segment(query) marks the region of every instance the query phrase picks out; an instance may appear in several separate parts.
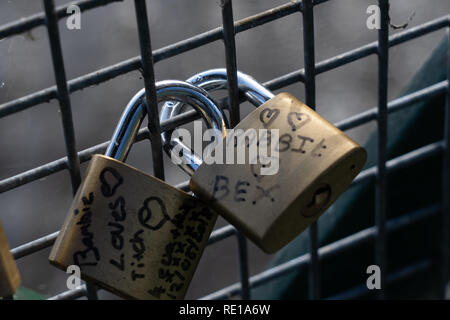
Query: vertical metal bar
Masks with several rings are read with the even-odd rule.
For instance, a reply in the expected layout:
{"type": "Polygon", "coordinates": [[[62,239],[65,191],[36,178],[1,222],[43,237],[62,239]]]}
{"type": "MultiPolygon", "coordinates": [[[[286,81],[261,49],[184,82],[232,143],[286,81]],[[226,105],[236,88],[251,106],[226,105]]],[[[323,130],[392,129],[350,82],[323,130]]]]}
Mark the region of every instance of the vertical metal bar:
{"type": "Polygon", "coordinates": [[[237,231],[236,232],[238,244],[239,264],[240,268],[241,288],[241,297],[243,300],[247,300],[251,299],[250,286],[249,282],[248,259],[247,244],[247,240],[241,232],[237,231]]]}
{"type": "Polygon", "coordinates": [[[381,271],[381,290],[378,291],[378,299],[384,299],[386,295],[386,287],[385,274],[387,274],[386,263],[386,225],[387,179],[386,172],[387,150],[387,119],[388,113],[387,109],[388,97],[388,74],[389,52],[389,0],[379,0],[381,25],[378,34],[378,45],[377,49],[378,59],[378,116],[377,120],[378,136],[377,172],[376,189],[376,221],[377,231],[375,245],[375,260],[381,271]]]}
{"type": "Polygon", "coordinates": [[[135,7],[139,37],[141,54],[142,72],[144,80],[146,95],[146,104],[148,115],[148,126],[152,148],[152,153],[154,176],[164,180],[164,170],[161,133],[158,112],[158,107],[155,82],[154,68],[154,64],[152,51],[149,25],[148,21],[147,8],[145,0],[135,0],[135,7]]]}
{"type": "MultiPolygon", "coordinates": [[[[303,0],[303,32],[305,76],[305,99],[308,106],[315,110],[316,104],[316,95],[315,78],[316,74],[315,67],[315,49],[314,26],[314,5],[313,0],[303,0]]],[[[309,265],[309,278],[308,295],[309,299],[320,299],[320,277],[319,273],[318,242],[318,230],[317,221],[309,227],[309,250],[311,257],[309,265]]]]}
{"type": "MultiPolygon", "coordinates": [[[[443,159],[443,175],[442,198],[441,227],[441,263],[440,292],[440,297],[445,299],[446,295],[448,278],[449,258],[449,237],[448,233],[449,223],[450,201],[450,86],[448,84],[444,122],[444,135],[445,151],[443,159]]],[[[450,29],[450,28],[447,28],[446,32],[447,44],[447,78],[450,85],[450,29]]]]}
{"type": "MultiPolygon", "coordinates": [[[[46,22],[50,45],[56,83],[61,114],[65,141],[66,151],[68,158],[68,167],[70,174],[73,194],[75,194],[81,182],[80,167],[80,163],[76,147],[75,134],[72,115],[71,106],[63,57],[59,31],[58,26],[58,19],[55,11],[54,0],[45,0],[43,1],[46,18],[46,22]]],[[[97,300],[97,291],[95,286],[87,284],[89,288],[87,298],[97,300]]]]}
{"type": "Polygon", "coordinates": [[[44,0],[44,6],[46,17],[46,22],[50,45],[56,83],[61,114],[67,153],[68,157],[68,167],[71,178],[73,192],[75,193],[81,181],[80,168],[79,160],[76,147],[75,137],[69,93],[67,83],[63,57],[58,26],[58,20],[56,16],[54,4],[54,0],[44,0]]]}
{"type": "Polygon", "coordinates": [[[232,4],[232,0],[221,0],[223,30],[223,37],[225,48],[226,65],[227,73],[228,93],[230,105],[230,123],[233,128],[240,122],[239,94],[237,74],[237,61],[236,57],[235,34],[233,15],[232,4]]]}
{"type": "MultiPolygon", "coordinates": [[[[240,122],[240,109],[239,92],[237,74],[237,64],[235,38],[234,19],[233,17],[232,0],[221,0],[220,4],[222,13],[223,36],[225,51],[227,75],[228,95],[229,99],[230,121],[231,126],[234,127],[240,122]]],[[[242,299],[247,300],[251,298],[249,282],[248,260],[247,249],[247,239],[237,230],[237,235],[239,251],[239,261],[241,284],[242,289],[241,294],[242,299]]]]}

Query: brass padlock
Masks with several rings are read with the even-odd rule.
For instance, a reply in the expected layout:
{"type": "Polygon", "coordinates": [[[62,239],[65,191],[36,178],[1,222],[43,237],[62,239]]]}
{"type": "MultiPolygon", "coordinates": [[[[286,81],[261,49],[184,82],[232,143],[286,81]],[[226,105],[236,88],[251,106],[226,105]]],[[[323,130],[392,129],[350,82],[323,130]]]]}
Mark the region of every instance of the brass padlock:
{"type": "Polygon", "coordinates": [[[11,253],[10,248],[6,236],[0,222],[0,297],[9,297],[14,295],[20,284],[21,280],[20,274],[18,269],[14,258],[11,253]]]}
{"type": "MultiPolygon", "coordinates": [[[[310,108],[288,93],[282,93],[276,96],[248,75],[238,72],[238,84],[241,94],[258,107],[237,125],[233,130],[241,129],[245,132],[249,129],[260,130],[263,134],[244,139],[244,152],[249,152],[254,145],[271,143],[268,138],[273,129],[278,129],[278,136],[272,151],[278,154],[279,168],[277,174],[267,175],[261,174],[261,168],[267,165],[259,159],[257,163],[248,161],[244,164],[202,164],[195,172],[190,181],[190,188],[199,198],[210,204],[214,209],[267,253],[276,252],[309,226],[348,188],[353,180],[362,169],[367,158],[366,151],[358,144],[310,108]]],[[[194,75],[187,81],[208,91],[227,88],[226,69],[215,69],[194,75]]],[[[167,119],[180,113],[182,104],[164,106],[162,112],[167,119]]],[[[233,140],[233,133],[230,129],[227,136],[221,143],[224,150],[233,140]]],[[[234,139],[234,154],[237,155],[239,146],[234,139]]]]}
{"type": "MultiPolygon", "coordinates": [[[[139,299],[183,299],[186,292],[216,219],[217,215],[195,197],[124,163],[137,132],[146,113],[143,101],[145,91],[141,90],[130,102],[123,114],[105,155],[95,155],[88,168],[85,178],[76,195],[67,217],[50,255],[50,262],[65,271],[71,265],[80,266],[82,278],[126,298],[139,299]]],[[[181,81],[164,81],[156,83],[158,102],[171,100],[184,102],[194,107],[219,134],[218,139],[226,134],[226,120],[222,112],[209,97],[207,92],[192,85],[181,81]]]]}

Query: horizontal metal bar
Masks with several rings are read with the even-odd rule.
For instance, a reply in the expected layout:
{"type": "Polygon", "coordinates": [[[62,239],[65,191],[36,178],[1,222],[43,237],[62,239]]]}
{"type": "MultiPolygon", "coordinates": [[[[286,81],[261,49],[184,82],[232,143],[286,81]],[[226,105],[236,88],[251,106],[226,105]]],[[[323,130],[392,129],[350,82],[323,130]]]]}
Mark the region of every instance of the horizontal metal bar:
{"type": "Polygon", "coordinates": [[[276,78],[263,83],[264,86],[272,91],[275,90],[285,87],[294,83],[300,82],[304,82],[305,80],[305,75],[304,68],[300,70],[294,71],[276,78]]]}
{"type": "Polygon", "coordinates": [[[450,14],[445,16],[441,17],[411,28],[403,32],[397,33],[389,37],[389,48],[390,48],[417,38],[438,30],[446,27],[450,27],[450,14]]]}
{"type": "MultiPolygon", "coordinates": [[[[141,65],[141,61],[139,56],[135,57],[71,80],[68,82],[69,92],[74,92],[90,86],[99,84],[105,82],[118,76],[138,69],[141,65]]],[[[207,43],[220,39],[222,35],[223,28],[220,27],[154,51],[153,53],[155,62],[162,60],[198,47],[204,44],[204,39],[208,39],[207,43]]],[[[40,91],[11,101],[0,105],[0,117],[15,113],[41,103],[46,102],[57,97],[56,87],[51,87],[40,91]]],[[[298,3],[292,2],[250,17],[240,20],[235,23],[235,28],[236,32],[241,32],[260,25],[267,23],[284,16],[298,11],[298,3]]],[[[372,43],[316,64],[316,73],[318,74],[338,67],[370,55],[376,52],[377,42],[372,43]]],[[[390,47],[437,30],[450,25],[450,16],[445,16],[421,25],[406,31],[398,33],[390,37],[390,47]]],[[[304,81],[304,69],[300,69],[266,83],[269,88],[273,90],[300,81],[304,81]]]]}
{"type": "MultiPolygon", "coordinates": [[[[40,250],[50,246],[54,243],[59,232],[56,232],[48,236],[34,241],[12,250],[13,255],[15,259],[17,259],[32,253],[37,252],[33,249],[40,248],[37,250],[40,250]]],[[[228,225],[212,232],[207,245],[211,245],[215,243],[237,234],[236,230],[232,225],[228,225]]],[[[86,295],[87,292],[85,284],[79,288],[66,291],[51,298],[48,300],[63,300],[76,299],[86,295]]]]}
{"type": "MultiPolygon", "coordinates": [[[[188,51],[218,40],[223,39],[223,27],[218,27],[208,31],[159,49],[153,52],[155,63],[160,61],[188,51]]],[[[239,20],[234,23],[235,33],[239,33],[268,23],[288,15],[296,13],[300,10],[299,2],[293,0],[292,2],[276,7],[243,19],[239,20]]]]}
{"type": "Polygon", "coordinates": [[[232,225],[228,225],[224,227],[223,227],[212,232],[207,245],[211,245],[217,242],[225,239],[235,235],[237,234],[237,230],[232,225]]]}
{"type": "MultiPolygon", "coordinates": [[[[420,25],[390,36],[388,44],[389,48],[396,46],[410,40],[415,39],[438,30],[450,26],[450,14],[430,21],[420,25]]],[[[378,40],[371,43],[323,61],[316,65],[316,70],[317,74],[323,73],[355,61],[366,57],[377,52],[378,44],[378,40]]]]}
{"type": "MultiPolygon", "coordinates": [[[[124,74],[138,69],[141,65],[141,61],[139,56],[135,57],[71,80],[68,82],[69,92],[73,92],[78,91],[90,86],[102,83],[124,74]]],[[[154,51],[153,53],[155,63],[168,58],[199,47],[204,44],[203,41],[207,43],[221,39],[223,28],[220,27],[154,51]]],[[[29,95],[22,97],[0,105],[0,118],[13,113],[21,111],[33,106],[56,98],[56,87],[51,87],[29,95]]],[[[284,16],[298,11],[298,3],[293,2],[235,22],[235,28],[236,32],[241,32],[260,25],[264,24],[284,16]]],[[[378,42],[374,42],[369,44],[316,64],[316,73],[319,74],[333,69],[354,61],[365,57],[376,52],[378,42]]],[[[390,37],[389,46],[393,46],[424,35],[450,25],[450,16],[446,16],[434,20],[403,32],[400,32],[390,37]]],[[[269,89],[274,90],[294,83],[300,81],[304,81],[304,69],[300,69],[266,83],[269,89]]]]}
{"type": "MultiPolygon", "coordinates": [[[[57,172],[67,169],[67,156],[54,161],[19,174],[0,181],[0,193],[2,193],[28,183],[45,177],[57,172]]],[[[163,131],[173,129],[183,124],[185,124],[200,117],[196,111],[188,111],[161,123],[161,127],[163,131]]],[[[93,154],[102,153],[104,152],[109,144],[109,141],[104,142],[79,152],[80,162],[89,161],[93,154]]],[[[147,128],[141,129],[136,139],[136,142],[148,139],[148,131],[147,128]]],[[[189,190],[186,187],[186,182],[185,182],[179,186],[183,190],[189,190]]]]}
{"type": "MultiPolygon", "coordinates": [[[[236,25],[236,32],[241,32],[260,25],[270,22],[301,10],[301,1],[291,1],[291,2],[271,9],[259,14],[240,20],[236,25]]],[[[38,13],[28,17],[0,26],[0,39],[26,32],[34,28],[45,24],[45,15],[42,13],[38,13]]],[[[123,2],[123,0],[83,0],[71,2],[72,3],[57,7],[56,10],[57,17],[60,19],[68,16],[67,9],[71,5],[77,5],[82,12],[115,2],[123,2]]],[[[207,33],[214,32],[222,28],[218,28],[201,34],[204,38],[208,38],[207,33]]],[[[205,43],[217,40],[221,37],[217,39],[211,40],[205,43]]]]}
{"type": "Polygon", "coordinates": [[[81,285],[79,288],[66,291],[62,293],[52,297],[47,300],[68,300],[82,298],[80,297],[86,296],[87,292],[86,287],[86,285],[81,285]]]}
{"type": "MultiPolygon", "coordinates": [[[[294,270],[297,268],[299,263],[304,265],[308,263],[308,259],[309,253],[307,255],[288,261],[280,272],[267,275],[264,274],[264,272],[252,277],[255,283],[260,282],[264,283],[281,276],[284,274],[294,270]]],[[[404,268],[392,274],[388,275],[387,279],[388,283],[392,283],[413,275],[421,271],[428,269],[432,264],[431,260],[424,260],[404,268]]],[[[347,300],[356,298],[367,292],[367,287],[363,285],[356,287],[337,295],[327,298],[327,300],[347,300]]],[[[48,299],[49,300],[63,300],[76,299],[86,295],[86,288],[83,284],[81,288],[69,290],[48,299]]],[[[223,296],[220,298],[230,298],[236,294],[231,294],[228,289],[225,293],[225,290],[232,286],[214,292],[223,296]]],[[[233,284],[234,291],[240,292],[240,283],[233,284]]],[[[214,297],[206,296],[200,300],[210,300],[215,299],[214,297]]],[[[258,285],[253,284],[253,287],[258,285]]]]}
{"type": "MultiPolygon", "coordinates": [[[[388,172],[402,168],[409,164],[416,162],[443,151],[443,142],[436,142],[438,143],[431,144],[391,160],[387,162],[387,166],[388,172]]],[[[52,234],[25,244],[14,249],[12,251],[13,256],[17,259],[51,246],[56,239],[58,232],[52,234]]],[[[234,234],[235,231],[233,226],[228,226],[213,232],[209,241],[212,244],[234,234]]],[[[365,170],[356,178],[352,185],[358,184],[368,180],[375,179],[376,175],[376,166],[365,170]]],[[[352,242],[364,239],[368,236],[367,232],[375,232],[373,231],[365,230],[351,236],[344,241],[352,242]]],[[[331,250],[335,251],[338,249],[333,249],[331,250]]]]}
{"type": "MultiPolygon", "coordinates": [[[[137,56],[121,62],[68,81],[69,92],[75,92],[90,86],[100,84],[116,77],[141,68],[141,61],[140,56],[137,56]]],[[[188,51],[223,38],[223,28],[219,27],[214,29],[153,51],[154,63],[188,51]]],[[[286,4],[243,19],[235,22],[235,32],[238,33],[270,22],[299,11],[299,2],[291,2],[286,4]]],[[[40,103],[47,102],[56,97],[56,87],[51,87],[40,91],[11,101],[0,105],[0,117],[24,110],[40,103]]]]}
{"type": "MultiPolygon", "coordinates": [[[[0,181],[0,193],[2,193],[36,180],[40,179],[68,168],[67,157],[64,157],[46,164],[27,171],[11,177],[0,181]]],[[[104,153],[110,141],[107,141],[84,150],[80,151],[78,154],[81,162],[89,161],[94,154],[100,153],[104,153]]],[[[141,129],[136,139],[136,142],[141,141],[147,138],[148,132],[146,128],[145,129],[141,129]]]]}
{"type": "MultiPolygon", "coordinates": [[[[441,140],[440,142],[436,142],[414,150],[410,152],[393,159],[387,161],[386,166],[389,171],[394,171],[405,167],[411,164],[416,163],[422,160],[429,158],[434,155],[441,154],[444,149],[444,144],[441,140]]],[[[377,173],[377,169],[375,166],[364,170],[356,177],[351,186],[372,180],[373,181],[376,177],[377,173]]]]}
{"type": "MultiPolygon", "coordinates": [[[[334,242],[320,248],[318,253],[321,260],[328,258],[342,251],[347,250],[367,241],[374,239],[376,232],[376,227],[374,226],[334,242]]],[[[250,278],[250,287],[256,287],[302,267],[306,267],[310,259],[310,254],[308,253],[271,268],[251,277],[250,278]]],[[[411,224],[422,220],[438,213],[440,209],[440,205],[438,204],[389,220],[387,224],[387,232],[394,232],[411,224]]],[[[241,289],[240,283],[235,283],[204,297],[200,300],[224,299],[229,298],[239,293],[241,289]]]]}
{"type": "MultiPolygon", "coordinates": [[[[51,162],[11,177],[0,181],[0,193],[2,193],[28,183],[45,177],[57,172],[59,172],[68,168],[67,161],[67,157],[64,157],[51,162]]],[[[168,120],[161,122],[161,128],[163,131],[170,130],[199,118],[201,116],[195,111],[189,111],[173,117],[168,120]]],[[[84,162],[89,161],[94,154],[100,153],[104,153],[110,141],[107,141],[81,151],[79,153],[80,162],[84,162]]],[[[136,140],[138,142],[148,138],[148,129],[145,128],[140,130],[136,140]]],[[[180,189],[187,191],[186,182],[179,185],[180,189]]]]}
{"type": "MultiPolygon", "coordinates": [[[[426,260],[422,260],[406,267],[387,276],[387,283],[390,284],[400,280],[404,279],[429,268],[432,266],[432,261],[428,259],[426,260]]],[[[357,298],[365,294],[370,293],[374,293],[369,291],[366,285],[360,285],[349,290],[333,296],[326,299],[329,300],[348,300],[357,298]]]]}
{"type": "MultiPolygon", "coordinates": [[[[68,168],[67,167],[67,156],[54,161],[3,180],[0,181],[0,193],[2,193],[25,184],[29,182],[37,180],[68,168]]],[[[389,103],[389,112],[394,112],[424,99],[443,93],[446,89],[448,85],[448,81],[443,81],[434,85],[394,100],[389,103]]],[[[335,125],[342,130],[347,130],[375,119],[377,114],[376,108],[374,108],[337,123],[335,125]]],[[[161,123],[161,131],[170,130],[200,118],[200,115],[195,111],[187,111],[161,123]]],[[[98,153],[103,153],[110,141],[107,141],[79,152],[80,162],[89,161],[92,155],[98,153]]],[[[147,129],[142,129],[139,134],[136,141],[141,141],[147,138],[148,133],[147,129]]]]}
{"type": "Polygon", "coordinates": [[[21,258],[39,251],[49,247],[52,246],[56,239],[60,231],[56,231],[58,232],[55,232],[35,240],[26,243],[11,250],[11,252],[14,258],[17,259],[21,258]]]}
{"type": "MultiPolygon", "coordinates": [[[[316,64],[316,75],[329,71],[364,58],[377,53],[378,41],[376,41],[365,45],[317,63],[316,64]]],[[[397,33],[389,37],[389,47],[392,47],[446,27],[450,25],[450,15],[449,15],[431,21],[405,31],[397,33]]],[[[290,85],[299,81],[304,82],[305,78],[305,70],[303,68],[265,83],[268,88],[272,90],[280,89],[282,87],[290,85]]]]}
{"type": "MultiPolygon", "coordinates": [[[[45,14],[42,12],[30,16],[25,18],[19,19],[7,24],[0,26],[0,39],[19,34],[26,32],[34,28],[45,24],[45,14]]],[[[80,1],[75,1],[65,5],[60,6],[56,8],[56,15],[58,19],[60,19],[68,16],[67,9],[70,5],[77,5],[82,12],[102,6],[115,2],[121,2],[124,0],[82,0],[80,1]]]]}
{"type": "Polygon", "coordinates": [[[190,180],[187,180],[183,182],[176,185],[174,186],[177,188],[181,190],[186,192],[190,192],[189,181],[190,180]]]}
{"type": "MultiPolygon", "coordinates": [[[[15,248],[10,251],[15,259],[19,259],[26,256],[47,248],[53,245],[60,231],[58,231],[42,237],[26,243],[15,248]]],[[[207,245],[213,244],[221,240],[223,240],[236,234],[236,229],[230,225],[214,230],[211,234],[207,245]]]]}
{"type": "MultiPolygon", "coordinates": [[[[392,113],[401,110],[414,104],[439,95],[446,93],[449,84],[450,83],[446,80],[425,88],[399,98],[395,99],[388,103],[388,113],[392,113]]],[[[377,119],[378,113],[378,109],[375,107],[366,111],[345,119],[339,122],[335,123],[335,126],[344,131],[351,129],[377,119]]]]}
{"type": "MultiPolygon", "coordinates": [[[[68,81],[69,92],[72,93],[86,88],[90,86],[97,85],[132,71],[138,70],[140,67],[140,57],[135,57],[121,62],[79,77],[68,81]]],[[[0,118],[13,113],[19,112],[44,102],[48,102],[57,97],[57,93],[56,86],[53,86],[23,97],[5,103],[0,105],[0,118]]]]}
{"type": "MultiPolygon", "coordinates": [[[[375,237],[376,233],[376,227],[374,226],[355,233],[347,237],[325,246],[320,249],[321,257],[319,258],[323,259],[331,257],[345,251],[366,241],[370,238],[375,237]]],[[[429,207],[423,208],[406,215],[403,215],[387,221],[387,230],[390,232],[394,232],[399,230],[404,227],[425,219],[435,214],[437,214],[441,207],[440,205],[434,205],[429,207]]]]}
{"type": "Polygon", "coordinates": [[[162,122],[161,125],[161,130],[165,130],[163,131],[174,129],[181,126],[201,118],[201,115],[195,110],[189,110],[191,111],[182,112],[184,113],[172,117],[168,120],[162,122]]]}
{"type": "MultiPolygon", "coordinates": [[[[443,142],[438,142],[431,144],[415,150],[391,160],[388,161],[386,165],[388,172],[400,169],[408,165],[430,157],[436,154],[442,153],[443,149],[443,142]]],[[[12,250],[13,256],[17,259],[48,247],[52,245],[57,236],[57,232],[53,233],[53,234],[40,238],[29,243],[27,243],[12,250]]],[[[376,175],[376,167],[372,167],[361,172],[357,177],[351,186],[362,182],[375,179],[376,175]]],[[[229,229],[220,229],[215,231],[212,235],[211,243],[215,243],[219,238],[222,239],[232,235],[234,227],[228,226],[229,229]]],[[[356,234],[355,237],[364,237],[367,235],[360,235],[356,234]]]]}
{"type": "Polygon", "coordinates": [[[323,3],[330,1],[331,0],[314,0],[313,2],[314,6],[316,6],[323,3]]]}

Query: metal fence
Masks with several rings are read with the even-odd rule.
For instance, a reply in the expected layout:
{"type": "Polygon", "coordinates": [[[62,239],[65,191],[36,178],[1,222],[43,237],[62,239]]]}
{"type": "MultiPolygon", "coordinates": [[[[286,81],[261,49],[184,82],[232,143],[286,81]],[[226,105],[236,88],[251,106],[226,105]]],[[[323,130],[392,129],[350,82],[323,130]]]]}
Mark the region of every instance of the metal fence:
{"type": "MultiPolygon", "coordinates": [[[[197,119],[199,115],[191,111],[159,124],[153,64],[158,62],[215,41],[222,40],[224,44],[228,82],[228,99],[220,104],[229,108],[232,127],[239,122],[239,108],[240,100],[237,82],[235,34],[254,28],[292,14],[302,14],[303,33],[304,68],[263,83],[267,88],[274,90],[298,82],[304,82],[307,104],[314,109],[316,97],[315,79],[317,75],[372,55],[378,55],[378,106],[365,112],[355,115],[336,124],[341,130],[347,130],[376,120],[378,131],[378,152],[377,165],[360,173],[353,184],[370,181],[376,185],[376,225],[320,248],[316,223],[309,228],[309,253],[250,277],[248,271],[247,247],[246,239],[231,225],[213,231],[208,246],[232,236],[237,236],[240,271],[240,281],[208,295],[203,299],[224,299],[237,294],[244,299],[251,298],[250,289],[277,278],[305,265],[309,266],[309,280],[308,291],[310,299],[324,298],[319,293],[320,276],[319,265],[321,259],[337,254],[366,241],[374,240],[376,264],[384,271],[386,264],[386,234],[433,215],[439,215],[441,221],[440,296],[444,298],[448,276],[448,224],[450,180],[450,98],[449,79],[389,102],[387,94],[389,49],[396,46],[440,29],[446,29],[450,41],[450,15],[444,16],[408,30],[389,36],[389,0],[378,0],[381,13],[381,28],[378,32],[378,40],[335,57],[319,62],[315,62],[314,7],[331,0],[313,0],[293,1],[238,21],[233,21],[232,0],[220,0],[223,26],[175,43],[152,52],[146,0],[135,0],[136,17],[139,35],[141,55],[68,81],[66,76],[57,21],[67,16],[67,5],[55,8],[53,0],[43,0],[45,11],[0,27],[0,39],[26,32],[43,24],[47,27],[56,82],[56,86],[51,87],[0,105],[0,118],[58,98],[61,113],[67,156],[0,181],[0,194],[63,170],[69,171],[74,194],[81,183],[80,162],[88,161],[94,153],[103,153],[109,142],[105,142],[80,151],[76,149],[70,94],[138,69],[142,70],[148,105],[149,127],[140,130],[137,141],[150,140],[152,148],[154,175],[164,180],[163,155],[161,145],[160,133],[197,119]],[[386,174],[437,154],[444,154],[442,196],[442,202],[427,208],[423,208],[404,216],[390,220],[386,220],[386,174]],[[388,161],[386,156],[387,128],[388,114],[406,108],[414,103],[439,95],[447,95],[444,139],[388,161]]],[[[58,231],[12,249],[13,257],[19,259],[53,245],[58,231]]],[[[385,289],[385,284],[411,275],[429,267],[433,261],[425,259],[381,279],[381,286],[385,289]]],[[[86,296],[90,299],[97,299],[97,289],[88,283],[77,289],[62,293],[50,299],[73,299],[86,296]]],[[[74,2],[83,11],[94,9],[120,0],[83,0],[74,2]]],[[[354,298],[364,293],[368,289],[362,286],[330,298],[354,298]]],[[[187,191],[188,183],[183,183],[177,186],[187,191]]],[[[379,298],[384,298],[384,290],[379,290],[379,298]]]]}

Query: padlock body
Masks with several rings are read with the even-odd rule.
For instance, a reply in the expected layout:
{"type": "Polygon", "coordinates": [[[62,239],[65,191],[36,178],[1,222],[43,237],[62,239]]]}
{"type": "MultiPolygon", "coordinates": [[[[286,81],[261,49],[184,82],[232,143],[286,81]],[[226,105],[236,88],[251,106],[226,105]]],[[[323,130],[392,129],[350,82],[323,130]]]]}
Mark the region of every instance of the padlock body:
{"type": "Polygon", "coordinates": [[[85,179],[78,191],[63,226],[50,255],[50,262],[65,271],[71,265],[80,266],[82,278],[126,298],[137,299],[183,299],[186,292],[216,219],[217,215],[196,198],[124,163],[102,155],[95,155],[88,168],[85,179]]]}
{"type": "Polygon", "coordinates": [[[16,264],[15,260],[10,251],[10,247],[7,241],[7,239],[1,224],[0,225],[0,297],[6,297],[14,295],[16,291],[20,284],[21,280],[20,274],[16,264]]]}
{"type": "MultiPolygon", "coordinates": [[[[288,93],[282,93],[271,99],[253,111],[236,126],[235,130],[262,129],[278,129],[278,137],[273,148],[279,153],[279,167],[277,173],[263,175],[261,170],[262,164],[251,163],[249,155],[244,164],[229,163],[219,164],[211,164],[203,163],[195,173],[190,182],[190,188],[198,197],[211,205],[214,209],[267,253],[276,252],[309,226],[348,188],[355,177],[362,169],[367,158],[366,151],[354,141],[310,108],[288,93]]],[[[267,150],[271,150],[271,140],[263,141],[258,133],[256,140],[250,137],[237,143],[229,136],[221,142],[222,152],[227,153],[227,145],[234,143],[234,154],[245,151],[248,155],[253,145],[270,144],[267,150]]]]}

